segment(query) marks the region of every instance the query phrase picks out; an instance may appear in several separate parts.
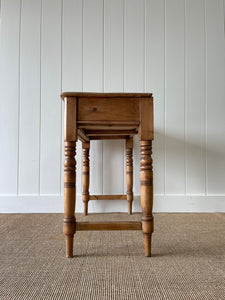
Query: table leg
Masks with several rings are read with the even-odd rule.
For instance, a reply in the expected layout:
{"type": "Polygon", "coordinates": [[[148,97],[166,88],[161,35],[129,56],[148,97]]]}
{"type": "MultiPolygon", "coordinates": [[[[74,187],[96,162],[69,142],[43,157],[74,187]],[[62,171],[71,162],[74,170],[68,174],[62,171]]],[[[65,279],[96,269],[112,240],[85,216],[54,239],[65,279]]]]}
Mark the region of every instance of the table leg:
{"type": "Polygon", "coordinates": [[[132,159],[133,153],[133,138],[130,138],[126,139],[126,175],[127,193],[128,209],[128,213],[131,214],[132,214],[132,210],[133,194],[133,157],[132,159]]]}
{"type": "Polygon", "coordinates": [[[75,206],[76,196],[76,163],[75,159],[76,149],[76,142],[66,141],[64,143],[65,154],[64,169],[64,214],[63,233],[65,234],[66,242],[66,257],[73,257],[73,241],[74,235],[76,231],[75,206]]]}
{"type": "Polygon", "coordinates": [[[84,142],[86,143],[82,143],[83,153],[83,159],[82,178],[82,182],[83,188],[82,195],[82,199],[84,207],[84,214],[86,215],[88,214],[88,210],[89,192],[89,156],[90,142],[84,142]]]}
{"type": "Polygon", "coordinates": [[[142,217],[142,229],[144,237],[144,246],[145,256],[151,256],[151,239],[152,233],[154,229],[154,225],[152,212],[153,200],[153,181],[152,160],[151,156],[152,152],[152,141],[151,140],[147,141],[140,141],[140,171],[141,191],[141,195],[142,217]]]}

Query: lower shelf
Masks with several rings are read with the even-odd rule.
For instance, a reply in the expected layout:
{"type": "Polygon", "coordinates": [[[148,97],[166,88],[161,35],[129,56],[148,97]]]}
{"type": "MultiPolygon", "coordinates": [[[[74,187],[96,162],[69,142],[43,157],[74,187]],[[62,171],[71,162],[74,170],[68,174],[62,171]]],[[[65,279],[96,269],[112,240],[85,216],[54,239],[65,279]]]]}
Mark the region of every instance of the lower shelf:
{"type": "Polygon", "coordinates": [[[136,222],[132,221],[134,222],[77,222],[76,225],[76,231],[96,231],[103,230],[101,231],[123,230],[141,230],[142,228],[141,222],[136,222]]]}
{"type": "Polygon", "coordinates": [[[125,195],[90,195],[89,198],[89,200],[126,200],[127,198],[127,196],[125,195]]]}

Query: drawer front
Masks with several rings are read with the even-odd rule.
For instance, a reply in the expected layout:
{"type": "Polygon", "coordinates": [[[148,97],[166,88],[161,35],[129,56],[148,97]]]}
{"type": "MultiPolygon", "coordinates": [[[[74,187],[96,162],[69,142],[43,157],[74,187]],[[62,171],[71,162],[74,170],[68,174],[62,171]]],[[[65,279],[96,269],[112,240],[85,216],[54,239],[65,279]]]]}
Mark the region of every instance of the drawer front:
{"type": "Polygon", "coordinates": [[[81,97],[83,98],[78,98],[77,109],[77,120],[80,121],[107,121],[105,122],[112,121],[139,121],[139,103],[138,99],[129,98],[127,99],[110,98],[104,99],[100,99],[96,98],[96,99],[85,98],[81,97]]]}

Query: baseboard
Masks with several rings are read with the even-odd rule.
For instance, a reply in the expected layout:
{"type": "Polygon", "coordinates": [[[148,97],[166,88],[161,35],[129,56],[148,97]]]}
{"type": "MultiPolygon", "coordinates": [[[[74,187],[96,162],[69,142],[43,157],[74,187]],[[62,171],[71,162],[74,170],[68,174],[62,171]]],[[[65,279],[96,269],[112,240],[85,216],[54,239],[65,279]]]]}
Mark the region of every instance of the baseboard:
{"type": "MultiPolygon", "coordinates": [[[[204,196],[194,195],[190,196],[178,195],[155,195],[154,198],[153,212],[195,212],[199,213],[214,212],[225,212],[225,195],[216,195],[204,196]]],[[[24,195],[20,196],[10,195],[0,195],[0,213],[63,213],[63,197],[58,195],[24,195]]],[[[93,200],[89,202],[89,213],[108,212],[127,212],[127,205],[126,200],[99,200],[95,201],[93,200]]],[[[134,196],[133,212],[141,212],[140,196],[134,196]]],[[[81,195],[77,195],[76,206],[76,212],[83,212],[83,205],[81,195]]]]}
{"type": "Polygon", "coordinates": [[[207,196],[193,195],[189,196],[169,195],[163,196],[165,195],[155,195],[154,199],[154,203],[153,210],[156,212],[195,212],[199,213],[204,212],[202,213],[211,212],[225,212],[225,195],[213,195],[207,196]]]}

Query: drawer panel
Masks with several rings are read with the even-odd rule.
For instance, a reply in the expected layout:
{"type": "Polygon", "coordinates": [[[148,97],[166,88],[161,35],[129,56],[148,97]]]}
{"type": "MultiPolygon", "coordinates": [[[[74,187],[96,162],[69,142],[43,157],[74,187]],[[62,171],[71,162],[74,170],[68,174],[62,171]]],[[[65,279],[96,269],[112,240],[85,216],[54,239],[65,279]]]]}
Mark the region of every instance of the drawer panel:
{"type": "Polygon", "coordinates": [[[112,121],[139,121],[139,103],[138,99],[131,98],[125,99],[114,98],[100,99],[95,99],[85,98],[81,97],[83,98],[78,98],[77,117],[78,121],[107,121],[105,122],[112,121]]]}

